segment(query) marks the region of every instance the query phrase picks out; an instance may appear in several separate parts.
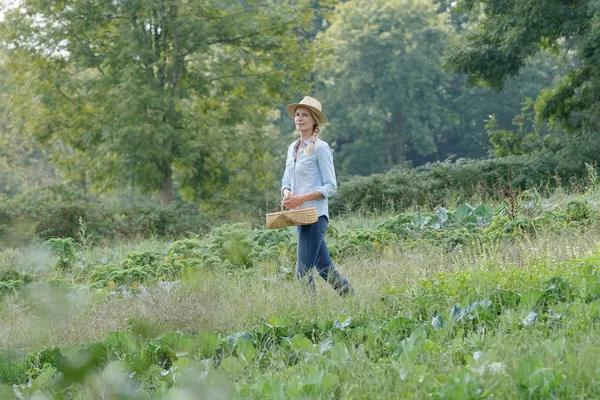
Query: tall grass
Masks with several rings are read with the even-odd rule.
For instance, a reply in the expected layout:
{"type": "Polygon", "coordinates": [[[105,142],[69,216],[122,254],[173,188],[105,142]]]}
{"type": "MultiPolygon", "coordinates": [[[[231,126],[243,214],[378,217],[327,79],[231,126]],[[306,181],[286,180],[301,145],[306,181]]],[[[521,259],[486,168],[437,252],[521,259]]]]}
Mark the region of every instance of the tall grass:
{"type": "MultiPolygon", "coordinates": [[[[133,321],[138,320],[154,326],[156,332],[179,330],[189,334],[212,330],[229,333],[250,328],[275,316],[292,315],[302,320],[309,321],[316,316],[327,319],[335,319],[342,313],[350,315],[368,315],[374,318],[385,318],[400,311],[410,313],[402,304],[381,303],[382,293],[397,288],[408,292],[422,280],[431,278],[440,273],[452,273],[462,271],[497,271],[514,268],[527,272],[528,267],[544,262],[554,264],[600,251],[600,232],[594,230],[585,232],[569,231],[562,234],[545,234],[533,239],[510,240],[495,244],[464,246],[450,252],[445,251],[438,246],[422,244],[408,248],[392,247],[388,253],[375,258],[371,255],[360,254],[337,264],[336,268],[351,280],[356,292],[355,298],[341,299],[327,283],[317,277],[317,292],[314,296],[304,290],[290,274],[283,276],[263,265],[239,274],[225,274],[219,271],[202,271],[188,274],[179,282],[138,288],[134,294],[126,292],[107,295],[82,287],[75,292],[38,282],[21,294],[6,296],[0,305],[0,320],[11,322],[0,327],[0,348],[11,348],[29,352],[45,348],[101,340],[111,331],[127,329],[133,321]]],[[[87,260],[98,260],[110,256],[116,257],[126,251],[165,248],[166,244],[156,240],[140,242],[138,247],[131,245],[108,248],[97,248],[84,253],[87,260]]],[[[352,221],[346,226],[355,226],[352,221]]]]}

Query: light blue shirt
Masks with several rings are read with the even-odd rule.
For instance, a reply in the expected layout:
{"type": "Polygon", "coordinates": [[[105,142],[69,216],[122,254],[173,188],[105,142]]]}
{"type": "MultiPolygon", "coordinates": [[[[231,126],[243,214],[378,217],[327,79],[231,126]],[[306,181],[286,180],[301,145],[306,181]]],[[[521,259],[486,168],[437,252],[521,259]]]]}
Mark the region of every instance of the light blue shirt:
{"type": "Polygon", "coordinates": [[[329,219],[328,208],[328,198],[335,194],[337,188],[335,172],[333,161],[333,152],[327,143],[318,138],[310,155],[305,154],[305,150],[312,141],[312,136],[304,143],[302,148],[299,153],[296,162],[296,149],[299,139],[289,146],[287,154],[286,166],[282,181],[282,193],[285,188],[290,189],[293,193],[302,195],[310,193],[316,190],[322,194],[324,198],[303,203],[299,208],[306,208],[315,207],[319,216],[326,215],[329,219]]]}

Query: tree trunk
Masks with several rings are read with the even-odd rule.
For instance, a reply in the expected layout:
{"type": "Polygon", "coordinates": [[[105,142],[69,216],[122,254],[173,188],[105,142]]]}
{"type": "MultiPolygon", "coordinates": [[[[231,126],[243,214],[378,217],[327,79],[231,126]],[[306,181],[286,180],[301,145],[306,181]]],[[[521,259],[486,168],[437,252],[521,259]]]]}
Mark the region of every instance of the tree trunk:
{"type": "MultiPolygon", "coordinates": [[[[169,22],[161,21],[157,14],[156,18],[160,21],[161,35],[156,37],[156,47],[161,50],[157,54],[157,59],[162,59],[159,65],[158,83],[164,96],[170,97],[169,106],[163,118],[163,123],[173,126],[177,125],[174,115],[175,107],[175,100],[183,65],[183,56],[180,52],[179,39],[176,27],[172,27],[171,24],[175,24],[178,14],[178,10],[177,6],[173,6],[165,16],[164,16],[169,22]],[[167,91],[168,85],[166,73],[167,69],[167,60],[161,53],[169,50],[167,39],[172,41],[172,69],[171,90],[167,91]]],[[[172,138],[168,138],[164,144],[164,149],[169,156],[169,160],[165,162],[163,168],[165,177],[160,187],[161,198],[164,204],[171,203],[174,199],[172,164],[171,158],[173,153],[173,142],[172,138]]]]}
{"type": "Polygon", "coordinates": [[[406,160],[406,151],[405,144],[406,144],[404,128],[404,119],[401,111],[394,110],[390,119],[384,126],[384,139],[386,156],[385,157],[385,169],[388,170],[394,166],[406,160]]]}
{"type": "Polygon", "coordinates": [[[405,125],[404,116],[401,111],[395,111],[392,113],[391,124],[390,122],[391,128],[392,141],[393,145],[389,147],[394,149],[395,156],[394,164],[398,164],[406,161],[407,157],[407,137],[405,125]]]}
{"type": "Polygon", "coordinates": [[[170,204],[174,199],[173,185],[172,170],[170,163],[166,163],[165,169],[166,174],[165,178],[161,184],[160,189],[161,199],[164,204],[170,204]]]}

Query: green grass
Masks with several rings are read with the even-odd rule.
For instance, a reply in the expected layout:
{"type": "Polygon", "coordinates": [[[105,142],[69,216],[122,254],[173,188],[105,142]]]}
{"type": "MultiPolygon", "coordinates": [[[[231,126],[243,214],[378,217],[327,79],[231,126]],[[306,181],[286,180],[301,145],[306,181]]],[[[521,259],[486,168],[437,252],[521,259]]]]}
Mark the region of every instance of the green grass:
{"type": "MultiPolygon", "coordinates": [[[[0,252],[0,270],[31,274],[33,281],[4,294],[0,306],[0,332],[0,397],[8,398],[11,384],[28,399],[37,392],[55,398],[203,398],[430,398],[451,399],[480,398],[597,398],[600,394],[600,256],[600,231],[595,218],[587,218],[577,225],[567,220],[563,228],[539,224],[535,231],[492,240],[476,229],[472,240],[452,246],[436,239],[440,231],[422,231],[406,239],[393,238],[377,245],[358,246],[350,257],[340,253],[335,266],[351,280],[357,294],[351,299],[340,298],[326,283],[318,279],[316,296],[305,292],[290,274],[280,268],[293,266],[293,250],[285,237],[276,245],[257,248],[239,228],[227,227],[216,236],[190,242],[189,253],[168,253],[174,244],[155,239],[135,243],[79,248],[71,270],[52,270],[53,257],[29,258],[27,249],[0,252]],[[92,279],[94,269],[106,264],[124,269],[130,253],[142,254],[159,253],[158,265],[194,260],[174,279],[159,274],[143,281],[99,286],[92,279]],[[203,250],[223,261],[222,265],[198,256],[203,250]],[[255,258],[243,256],[250,249],[255,258]]],[[[366,229],[374,231],[393,216],[356,215],[333,221],[330,243],[342,250],[347,236],[366,229]]],[[[566,208],[571,198],[558,196],[538,201],[566,208]]],[[[596,202],[596,193],[577,196],[596,202]]],[[[154,268],[151,264],[131,268],[154,268]]]]}

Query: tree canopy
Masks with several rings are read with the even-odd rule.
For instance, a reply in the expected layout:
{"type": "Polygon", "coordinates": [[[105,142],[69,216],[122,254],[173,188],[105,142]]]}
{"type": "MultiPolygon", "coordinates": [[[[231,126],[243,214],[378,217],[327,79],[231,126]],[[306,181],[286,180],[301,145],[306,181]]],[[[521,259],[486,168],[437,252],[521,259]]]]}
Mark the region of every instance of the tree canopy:
{"type": "Polygon", "coordinates": [[[440,60],[446,43],[452,35],[452,29],[446,22],[446,16],[437,13],[437,7],[431,2],[419,0],[352,0],[339,5],[329,27],[321,39],[335,49],[335,55],[329,67],[324,69],[320,75],[323,85],[322,96],[331,112],[332,129],[337,131],[335,140],[341,151],[347,151],[360,156],[361,160],[346,160],[355,167],[352,172],[370,173],[389,168],[406,160],[410,150],[422,155],[430,154],[436,151],[434,133],[444,119],[443,96],[442,88],[447,77],[441,67],[440,60]]]}
{"type": "Polygon", "coordinates": [[[13,133],[19,129],[13,125],[8,99],[11,86],[11,78],[4,66],[4,58],[0,52],[0,88],[4,89],[0,91],[0,177],[0,194],[14,194],[26,187],[47,184],[53,182],[55,178],[53,169],[46,154],[30,136],[22,135],[18,136],[13,133]]]}
{"type": "Polygon", "coordinates": [[[564,54],[575,53],[580,62],[554,88],[543,93],[535,107],[540,120],[558,123],[570,132],[578,134],[596,132],[600,124],[600,32],[600,3],[596,0],[551,0],[547,1],[527,0],[466,0],[459,3],[464,11],[470,14],[474,23],[449,56],[448,65],[457,72],[468,74],[471,83],[485,85],[495,88],[501,88],[507,77],[517,75],[529,58],[541,50],[547,49],[564,54]]]}
{"type": "Polygon", "coordinates": [[[451,4],[440,5],[428,0],[351,0],[337,6],[330,20],[331,25],[317,39],[333,51],[333,57],[324,59],[318,74],[320,95],[323,99],[331,121],[325,136],[336,145],[338,166],[343,175],[379,173],[406,162],[417,165],[450,157],[464,157],[477,158],[487,156],[490,149],[485,122],[494,114],[498,127],[507,130],[513,128],[512,119],[521,112],[522,103],[528,98],[537,98],[541,89],[551,87],[556,76],[562,73],[555,56],[543,53],[528,61],[522,76],[510,78],[502,93],[485,88],[469,88],[463,75],[449,72],[443,69],[443,57],[448,45],[457,38],[466,22],[465,16],[455,15],[453,20],[447,10],[451,4]]]}
{"type": "Polygon", "coordinates": [[[262,127],[267,121],[267,113],[307,80],[314,51],[302,33],[313,28],[314,11],[309,1],[233,1],[227,2],[198,0],[68,1],[22,0],[18,7],[8,12],[0,26],[3,50],[7,55],[6,67],[12,75],[15,89],[10,100],[15,118],[20,118],[24,130],[52,149],[58,166],[73,179],[102,190],[118,186],[132,185],[148,191],[160,191],[167,202],[173,198],[174,178],[187,199],[202,200],[205,187],[227,187],[234,172],[240,166],[231,164],[231,154],[245,153],[244,163],[251,169],[262,164],[253,160],[264,155],[262,127]],[[238,137],[245,136],[255,143],[242,149],[234,145],[238,137]]]}
{"type": "Polygon", "coordinates": [[[123,188],[159,194],[166,203],[174,199],[196,202],[201,210],[218,212],[254,211],[277,200],[285,147],[293,127],[282,106],[310,94],[321,100],[330,119],[323,136],[336,151],[336,168],[342,180],[349,175],[367,175],[391,170],[398,165],[418,166],[434,161],[524,154],[538,149],[587,153],[581,162],[594,160],[600,154],[597,55],[598,38],[597,1],[547,2],[547,7],[530,0],[369,0],[126,0],[23,0],[5,13],[0,25],[1,72],[0,170],[12,175],[0,189],[7,194],[18,189],[20,182],[45,183],[48,175],[25,180],[29,166],[55,165],[57,178],[100,193],[123,188]]]}

